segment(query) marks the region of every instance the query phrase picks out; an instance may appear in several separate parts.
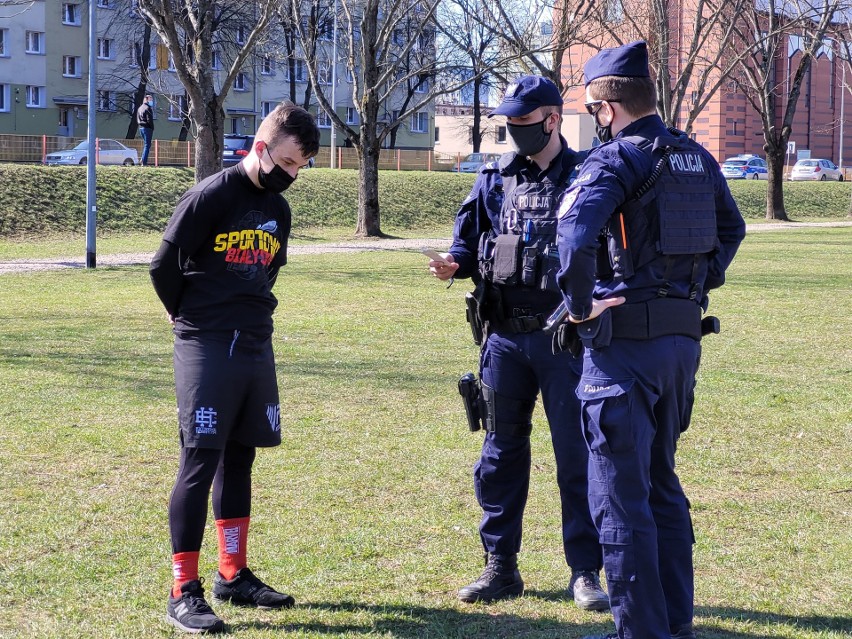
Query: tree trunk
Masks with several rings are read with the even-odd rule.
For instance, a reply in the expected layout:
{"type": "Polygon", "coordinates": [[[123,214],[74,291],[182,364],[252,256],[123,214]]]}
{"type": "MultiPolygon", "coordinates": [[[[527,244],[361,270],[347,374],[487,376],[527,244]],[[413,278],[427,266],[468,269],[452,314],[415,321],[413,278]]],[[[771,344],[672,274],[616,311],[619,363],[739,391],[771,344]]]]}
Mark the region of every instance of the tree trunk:
{"type": "Polygon", "coordinates": [[[357,146],[361,165],[359,185],[358,217],[355,234],[359,237],[380,237],[384,235],[380,229],[380,221],[378,187],[378,172],[380,143],[376,140],[357,146]]]}
{"type": "Polygon", "coordinates": [[[198,123],[198,127],[195,151],[195,171],[196,183],[222,170],[222,158],[225,114],[214,96],[201,106],[207,111],[203,118],[197,116],[193,119],[198,123]]]}
{"type": "Polygon", "coordinates": [[[780,152],[778,148],[767,150],[768,177],[767,200],[766,219],[771,220],[788,220],[784,204],[783,189],[785,153],[780,152]]]}

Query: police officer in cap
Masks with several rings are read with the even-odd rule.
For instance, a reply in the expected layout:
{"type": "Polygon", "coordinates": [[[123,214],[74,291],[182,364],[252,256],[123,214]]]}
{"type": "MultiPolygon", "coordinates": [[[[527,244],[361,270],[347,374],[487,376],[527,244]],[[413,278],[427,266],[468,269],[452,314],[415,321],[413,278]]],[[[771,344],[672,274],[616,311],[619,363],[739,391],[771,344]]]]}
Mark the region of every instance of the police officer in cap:
{"type": "Polygon", "coordinates": [[[589,500],[603,546],[605,572],[617,631],[605,637],[624,639],[694,639],[692,547],[694,540],[688,502],[675,471],[675,453],[679,436],[689,425],[703,333],[718,332],[718,320],[702,316],[708,305],[707,292],[724,284],[725,273],[745,235],[745,224],[713,157],[685,135],[667,128],[656,112],[655,86],[650,78],[646,43],[638,42],[599,52],[585,64],[586,109],[594,119],[601,146],[591,151],[559,207],[558,235],[562,268],[558,276],[571,324],[585,347],[582,376],[577,393],[582,403],[583,428],[590,447],[589,500]]]}
{"type": "Polygon", "coordinates": [[[610,603],[600,584],[601,549],[589,509],[587,494],[587,449],[580,427],[579,403],[574,393],[580,372],[579,361],[569,353],[553,354],[550,336],[542,331],[546,318],[562,300],[555,278],[560,264],[556,247],[556,206],[574,171],[585,155],[571,150],[560,133],[563,99],[554,82],[540,76],[524,76],[508,87],[502,103],[490,115],[506,115],[508,135],[515,150],[481,168],[472,190],[457,213],[453,245],[444,256],[448,263],[430,260],[430,271],[441,280],[470,277],[477,283],[471,320],[483,329],[480,371],[482,416],[486,431],[481,456],[474,468],[474,492],[483,511],[479,534],[486,554],[486,568],[477,580],[458,591],[461,602],[492,601],[522,594],[524,586],[517,563],[530,478],[532,413],[540,390],[555,452],[557,481],[560,490],[564,552],[572,572],[567,592],[582,609],[606,610],[610,603]]]}

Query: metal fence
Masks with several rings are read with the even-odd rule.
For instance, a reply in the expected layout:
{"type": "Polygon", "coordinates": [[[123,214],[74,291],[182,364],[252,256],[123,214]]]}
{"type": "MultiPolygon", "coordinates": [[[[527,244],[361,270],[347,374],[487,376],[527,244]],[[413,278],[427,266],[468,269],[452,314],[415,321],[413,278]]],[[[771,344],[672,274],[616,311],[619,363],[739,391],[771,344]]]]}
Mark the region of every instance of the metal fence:
{"type": "MultiPolygon", "coordinates": [[[[0,162],[29,163],[42,163],[47,154],[73,147],[86,139],[60,136],[0,134],[0,162]]],[[[386,170],[452,171],[456,169],[463,158],[460,154],[439,153],[429,150],[382,149],[379,158],[379,168],[386,170]]],[[[149,157],[149,163],[155,166],[169,166],[190,167],[194,165],[195,141],[158,140],[154,139],[149,157]]],[[[357,169],[359,165],[357,149],[348,147],[336,147],[335,152],[335,167],[340,168],[357,169]]],[[[315,162],[317,167],[331,167],[331,148],[322,146],[315,162]]],[[[141,157],[143,143],[141,139],[117,139],[125,146],[136,149],[141,157]]]]}

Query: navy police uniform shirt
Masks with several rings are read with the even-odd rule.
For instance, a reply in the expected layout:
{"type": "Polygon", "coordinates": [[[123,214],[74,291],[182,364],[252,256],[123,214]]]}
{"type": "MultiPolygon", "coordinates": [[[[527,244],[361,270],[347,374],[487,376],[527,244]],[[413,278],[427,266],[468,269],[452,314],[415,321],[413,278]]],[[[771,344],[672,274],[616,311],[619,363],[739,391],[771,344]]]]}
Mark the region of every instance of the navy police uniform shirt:
{"type": "MultiPolygon", "coordinates": [[[[651,175],[656,157],[623,138],[636,135],[652,142],[658,137],[670,135],[658,115],[650,115],[631,122],[615,139],[592,150],[578,172],[577,178],[563,196],[559,209],[558,244],[562,267],[557,278],[572,317],[586,318],[591,312],[593,298],[602,299],[624,295],[627,304],[647,301],[654,298],[667,281],[671,283],[669,294],[673,297],[688,298],[692,276],[692,258],[682,255],[675,272],[666,274],[666,258],[661,255],[639,269],[629,278],[596,281],[596,262],[601,232],[609,220],[651,175]]],[[[697,151],[701,166],[686,167],[692,170],[702,170],[712,176],[715,200],[717,236],[720,244],[718,251],[712,255],[697,280],[703,287],[698,293],[699,301],[707,291],[724,284],[724,274],[745,234],[745,224],[715,159],[697,143],[693,148],[697,151]]]]}
{"type": "Polygon", "coordinates": [[[566,163],[576,166],[585,159],[586,153],[572,150],[562,138],[562,151],[543,172],[539,167],[525,158],[520,158],[513,153],[504,154],[498,162],[489,162],[481,168],[470,193],[462,203],[456,217],[453,236],[454,240],[449,252],[460,265],[455,277],[479,280],[478,263],[478,248],[481,235],[490,231],[505,232],[501,227],[501,212],[504,196],[502,176],[512,161],[522,162],[521,174],[524,181],[539,181],[546,176],[555,182],[560,176],[566,163]]]}

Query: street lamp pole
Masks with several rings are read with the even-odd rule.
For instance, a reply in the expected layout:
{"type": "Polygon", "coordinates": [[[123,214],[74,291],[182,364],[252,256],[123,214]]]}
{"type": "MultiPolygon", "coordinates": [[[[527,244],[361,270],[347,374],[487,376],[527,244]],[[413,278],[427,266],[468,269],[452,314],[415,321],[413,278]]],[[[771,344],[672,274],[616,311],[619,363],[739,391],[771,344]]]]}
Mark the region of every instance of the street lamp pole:
{"type": "MultiPolygon", "coordinates": [[[[337,76],[336,72],[337,62],[337,0],[334,0],[333,33],[332,70],[332,75],[331,80],[332,84],[331,93],[331,100],[332,112],[336,115],[336,92],[337,76]]],[[[336,155],[335,151],[336,143],[336,127],[334,118],[331,118],[330,151],[330,168],[336,168],[336,155]]]]}
{"type": "Polygon", "coordinates": [[[96,113],[97,109],[96,98],[96,2],[89,0],[89,35],[88,94],[87,169],[86,192],[86,268],[96,268],[96,167],[97,158],[96,139],[96,113]]]}
{"type": "Polygon", "coordinates": [[[841,102],[840,108],[839,145],[839,168],[843,169],[844,128],[844,117],[845,93],[847,89],[845,80],[846,70],[846,61],[841,58],[842,70],[841,102]]]}

